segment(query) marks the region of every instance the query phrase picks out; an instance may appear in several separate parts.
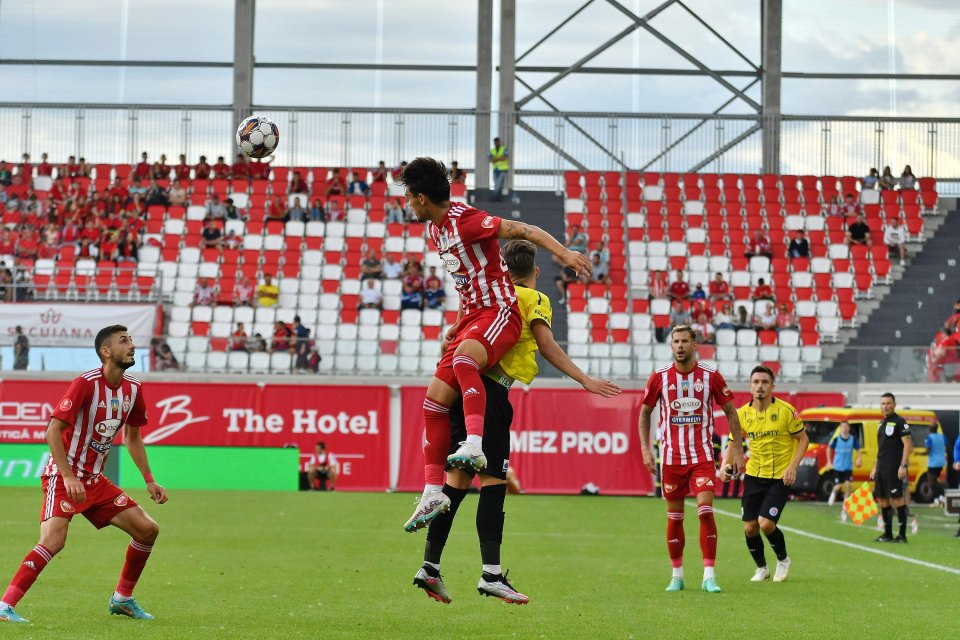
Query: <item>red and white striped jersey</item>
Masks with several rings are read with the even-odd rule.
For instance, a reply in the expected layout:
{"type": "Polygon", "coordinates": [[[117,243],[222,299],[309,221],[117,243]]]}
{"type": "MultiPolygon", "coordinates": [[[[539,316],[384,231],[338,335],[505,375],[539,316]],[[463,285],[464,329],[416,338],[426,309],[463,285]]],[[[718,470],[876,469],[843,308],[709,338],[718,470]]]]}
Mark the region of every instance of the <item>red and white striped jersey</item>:
{"type": "Polygon", "coordinates": [[[714,430],[713,403],[721,406],[735,399],[721,375],[716,370],[698,362],[690,372],[682,373],[677,370],[675,363],[658,369],[650,376],[645,391],[643,403],[651,408],[660,403],[659,438],[661,442],[661,458],[664,465],[690,465],[713,460],[713,447],[712,438],[714,430]]]}
{"type": "MultiPolygon", "coordinates": [[[[75,379],[51,415],[71,425],[63,432],[62,439],[69,465],[78,479],[89,480],[97,478],[102,471],[116,434],[124,424],[139,427],[147,424],[146,407],[140,381],[125,373],[119,387],[113,388],[108,385],[101,368],[86,372],[75,379]]],[[[52,457],[43,471],[44,476],[58,475],[59,471],[52,457]]]]}
{"type": "Polygon", "coordinates": [[[500,218],[462,203],[454,202],[439,225],[428,223],[428,231],[447,271],[451,274],[460,293],[464,315],[485,307],[510,307],[516,304],[517,297],[505,263],[502,257],[497,236],[501,222],[500,218]]]}

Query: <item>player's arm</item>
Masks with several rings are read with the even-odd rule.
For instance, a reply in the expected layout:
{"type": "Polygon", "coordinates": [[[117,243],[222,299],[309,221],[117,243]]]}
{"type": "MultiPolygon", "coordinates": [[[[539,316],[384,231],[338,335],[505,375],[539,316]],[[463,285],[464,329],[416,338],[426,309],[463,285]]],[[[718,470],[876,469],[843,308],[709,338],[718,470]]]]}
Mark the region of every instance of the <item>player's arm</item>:
{"type": "Polygon", "coordinates": [[[783,482],[785,486],[791,486],[796,479],[796,474],[798,466],[806,453],[809,443],[809,439],[804,429],[802,429],[791,436],[798,442],[793,456],[783,476],[783,482]]]}
{"type": "Polygon", "coordinates": [[[734,405],[733,401],[729,401],[720,406],[727,419],[730,433],[728,440],[726,456],[724,458],[727,464],[733,464],[732,475],[737,475],[743,472],[745,468],[743,444],[743,436],[738,413],[734,405]]]}
{"type": "Polygon", "coordinates": [[[638,425],[641,449],[644,465],[653,474],[657,473],[656,462],[650,447],[650,439],[651,415],[654,407],[645,404],[641,405],[640,414],[638,425]]]}
{"type": "Polygon", "coordinates": [[[861,467],[862,461],[861,448],[858,441],[854,438],[854,447],[856,451],[855,463],[855,467],[861,467]]]}
{"type": "Polygon", "coordinates": [[[909,430],[906,433],[902,438],[903,444],[903,451],[901,463],[898,472],[898,476],[901,480],[906,479],[908,474],[909,458],[913,450],[913,445],[909,430]]]}
{"type": "Polygon", "coordinates": [[[551,328],[543,320],[534,320],[530,326],[539,349],[546,360],[560,371],[577,382],[588,391],[606,398],[614,396],[621,392],[620,387],[608,381],[590,377],[575,364],[555,340],[551,328]]]}
{"type": "Polygon", "coordinates": [[[51,452],[51,456],[64,482],[64,487],[68,498],[73,502],[78,504],[85,501],[85,487],[76,477],[72,470],[68,461],[62,438],[63,432],[70,427],[68,423],[52,416],[46,431],[46,439],[51,452]]]}
{"type": "Polygon", "coordinates": [[[829,445],[826,450],[826,467],[830,468],[832,465],[833,452],[836,446],[836,438],[834,438],[829,445]]]}
{"type": "Polygon", "coordinates": [[[456,337],[456,328],[459,326],[463,316],[463,302],[461,297],[459,304],[457,319],[453,325],[447,330],[441,343],[441,355],[444,354],[451,341],[456,337]]]}
{"type": "Polygon", "coordinates": [[[503,219],[500,224],[497,238],[502,239],[522,239],[530,241],[547,250],[559,259],[563,265],[572,268],[577,272],[578,276],[582,273],[589,275],[591,271],[591,262],[584,254],[568,249],[552,236],[536,226],[517,221],[503,219]]]}
{"type": "Polygon", "coordinates": [[[139,428],[125,423],[124,428],[124,440],[128,453],[140,472],[146,483],[147,490],[152,500],[158,504],[162,504],[167,501],[168,497],[166,490],[155,482],[150,469],[144,443],[139,428]]]}

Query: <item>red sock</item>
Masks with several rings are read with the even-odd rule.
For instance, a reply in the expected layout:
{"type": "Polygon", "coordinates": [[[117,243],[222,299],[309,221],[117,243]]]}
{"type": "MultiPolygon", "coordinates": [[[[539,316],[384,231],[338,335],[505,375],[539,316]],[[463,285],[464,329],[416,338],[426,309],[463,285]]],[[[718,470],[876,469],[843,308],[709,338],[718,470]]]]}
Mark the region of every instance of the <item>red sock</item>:
{"type": "Polygon", "coordinates": [[[466,431],[468,435],[482,436],[484,423],[486,398],[485,389],[480,376],[478,363],[472,358],[468,356],[454,356],[453,361],[453,370],[463,394],[463,405],[466,431]]]}
{"type": "Polygon", "coordinates": [[[703,563],[705,567],[711,567],[715,564],[717,545],[717,528],[712,507],[709,505],[701,505],[697,507],[700,521],[700,543],[703,559],[703,563]]]}
{"type": "Polygon", "coordinates": [[[425,426],[424,439],[424,447],[425,483],[431,485],[443,485],[446,461],[450,446],[450,425],[449,408],[427,397],[424,401],[423,406],[425,426]]]}
{"type": "Polygon", "coordinates": [[[39,544],[27,554],[0,601],[14,607],[33,584],[41,572],[52,558],[53,554],[45,547],[39,544]]]}
{"type": "Polygon", "coordinates": [[[127,550],[125,561],[116,590],[119,595],[126,597],[130,597],[136,584],[140,577],[152,550],[152,545],[138,542],[132,539],[127,550]]]}
{"type": "Polygon", "coordinates": [[[677,568],[682,567],[682,560],[685,541],[683,523],[684,515],[684,511],[668,511],[667,534],[668,549],[672,567],[677,568]]]}

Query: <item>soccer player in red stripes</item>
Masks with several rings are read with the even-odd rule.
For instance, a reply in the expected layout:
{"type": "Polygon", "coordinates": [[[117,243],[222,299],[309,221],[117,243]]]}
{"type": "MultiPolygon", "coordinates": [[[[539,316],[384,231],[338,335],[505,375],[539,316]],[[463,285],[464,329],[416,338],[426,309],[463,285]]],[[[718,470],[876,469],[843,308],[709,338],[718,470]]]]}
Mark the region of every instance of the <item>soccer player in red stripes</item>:
{"type": "Polygon", "coordinates": [[[40,541],[25,557],[0,601],[0,621],[28,622],[13,609],[50,561],[64,546],[70,522],[74,515],[81,514],[99,530],[111,524],[132,536],[117,587],[109,602],[109,613],[140,619],[154,619],[133,599],[132,592],[145,566],[159,532],[159,526],[135,501],[103,475],[102,471],[116,434],[123,427],[126,449],[145,480],[148,493],[155,503],[162,504],[168,500],[167,492],[153,480],[139,428],[147,423],[146,408],[140,381],[124,372],[135,363],[135,345],[125,326],[113,325],[100,330],[95,339],[95,349],[103,364],[101,368],[89,371],[76,378],[56,407],[47,429],[47,439],[51,452],[50,460],[42,474],[44,500],[41,509],[40,541]]]}
{"type": "Polygon", "coordinates": [[[667,544],[673,570],[671,581],[665,591],[679,591],[685,589],[682,562],[685,539],[683,526],[685,497],[691,493],[696,495],[700,525],[700,543],[704,567],[702,590],[713,593],[720,592],[714,569],[717,545],[717,530],[712,507],[717,480],[712,442],[714,403],[719,404],[727,418],[731,435],[725,459],[730,461],[732,475],[740,474],[744,468],[741,427],[732,394],[720,373],[696,360],[696,334],[688,325],[673,327],[671,340],[674,362],[655,371],[648,379],[639,420],[640,443],[645,466],[655,475],[657,470],[655,459],[650,447],[650,417],[658,401],[660,406],[659,438],[661,442],[661,484],[667,507],[667,544]]]}
{"type": "Polygon", "coordinates": [[[446,269],[454,280],[461,296],[458,322],[446,334],[449,345],[442,355],[436,372],[429,385],[424,403],[425,433],[425,487],[413,514],[403,526],[411,533],[425,526],[440,513],[450,508],[450,498],[442,492],[446,463],[479,472],[487,462],[481,447],[487,394],[480,375],[495,365],[519,339],[522,324],[515,291],[500,251],[498,239],[523,239],[531,241],[554,254],[563,265],[577,272],[590,273],[590,261],[582,254],[568,249],[540,228],[515,221],[505,220],[459,202],[451,203],[446,166],[434,158],[420,157],[406,165],[402,177],[408,203],[419,221],[427,223],[427,229],[446,269]],[[449,407],[462,396],[467,438],[457,451],[447,456],[451,438],[449,407]]]}

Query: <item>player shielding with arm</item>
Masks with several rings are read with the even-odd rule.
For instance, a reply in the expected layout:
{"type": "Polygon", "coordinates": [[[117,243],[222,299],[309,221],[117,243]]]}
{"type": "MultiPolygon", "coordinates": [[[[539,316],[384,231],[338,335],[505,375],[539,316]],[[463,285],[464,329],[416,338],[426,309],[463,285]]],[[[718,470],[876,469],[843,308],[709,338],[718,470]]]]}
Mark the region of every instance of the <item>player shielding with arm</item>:
{"type": "Polygon", "coordinates": [[[159,505],[167,501],[166,491],[155,482],[151,474],[139,428],[147,423],[146,406],[140,381],[124,372],[135,363],[135,346],[125,326],[114,325],[103,328],[96,336],[95,349],[103,364],[101,368],[87,372],[76,378],[54,411],[47,430],[51,457],[42,474],[44,497],[41,513],[40,538],[37,545],[24,559],[0,601],[0,621],[25,622],[13,609],[53,557],[64,547],[69,525],[74,515],[81,514],[99,530],[111,524],[132,536],[117,587],[109,603],[109,613],[141,619],[152,619],[132,597],[133,590],[143,570],[159,532],[159,526],[137,503],[101,473],[117,432],[123,427],[129,452],[145,480],[150,497],[159,505]]]}

